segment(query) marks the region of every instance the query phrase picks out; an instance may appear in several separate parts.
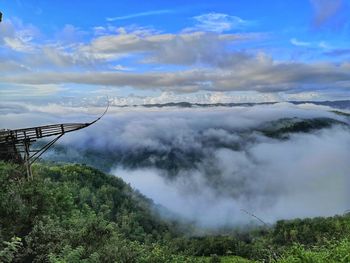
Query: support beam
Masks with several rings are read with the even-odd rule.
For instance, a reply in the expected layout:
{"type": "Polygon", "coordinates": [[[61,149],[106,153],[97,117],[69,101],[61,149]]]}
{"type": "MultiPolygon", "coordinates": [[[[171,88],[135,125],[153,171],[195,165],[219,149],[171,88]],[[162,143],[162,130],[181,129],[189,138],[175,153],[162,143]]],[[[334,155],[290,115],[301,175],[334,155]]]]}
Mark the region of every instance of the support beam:
{"type": "Polygon", "coordinates": [[[30,141],[26,140],[25,142],[24,140],[24,147],[25,149],[24,158],[27,174],[27,179],[30,180],[30,179],[32,180],[33,178],[31,166],[30,159],[30,141]]]}

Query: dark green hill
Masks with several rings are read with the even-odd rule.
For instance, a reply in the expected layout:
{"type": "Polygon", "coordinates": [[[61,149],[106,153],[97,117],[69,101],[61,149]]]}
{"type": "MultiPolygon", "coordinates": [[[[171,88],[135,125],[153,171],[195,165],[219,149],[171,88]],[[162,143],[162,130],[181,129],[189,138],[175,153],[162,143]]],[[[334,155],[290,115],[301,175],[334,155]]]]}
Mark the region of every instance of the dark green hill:
{"type": "Polygon", "coordinates": [[[84,259],[88,262],[142,262],[142,258],[170,256],[166,249],[157,244],[176,235],[176,225],[162,221],[154,210],[152,201],[131,189],[131,187],[118,178],[102,173],[95,169],[81,165],[50,165],[38,164],[33,167],[34,180],[30,181],[24,180],[21,173],[15,165],[0,162],[0,262],[48,262],[81,262],[80,259],[84,259]],[[4,243],[15,237],[21,238],[21,242],[12,239],[13,243],[4,243]],[[14,253],[10,253],[12,249],[3,254],[12,244],[14,253]],[[70,261],[70,257],[80,260],[70,261]],[[20,244],[16,249],[16,242],[20,244]],[[59,261],[60,258],[68,261],[59,261]]]}
{"type": "Polygon", "coordinates": [[[345,127],[349,127],[347,123],[339,121],[335,119],[327,118],[314,118],[310,119],[292,118],[283,118],[278,120],[266,123],[258,130],[260,131],[266,136],[273,138],[285,139],[289,137],[290,134],[299,133],[306,133],[332,127],[334,125],[341,125],[345,127]]]}
{"type": "Polygon", "coordinates": [[[154,209],[152,201],[134,191],[119,178],[102,173],[95,169],[82,165],[37,164],[33,167],[34,179],[29,181],[24,178],[20,168],[11,164],[0,162],[0,262],[53,262],[58,263],[95,262],[145,262],[155,263],[168,262],[241,262],[251,262],[235,256],[266,262],[350,262],[350,214],[326,218],[300,219],[278,222],[272,226],[264,226],[241,230],[229,229],[219,235],[202,231],[202,235],[189,237],[192,232],[188,225],[162,220],[154,209]],[[178,230],[180,226],[186,228],[187,233],[178,230]]]}

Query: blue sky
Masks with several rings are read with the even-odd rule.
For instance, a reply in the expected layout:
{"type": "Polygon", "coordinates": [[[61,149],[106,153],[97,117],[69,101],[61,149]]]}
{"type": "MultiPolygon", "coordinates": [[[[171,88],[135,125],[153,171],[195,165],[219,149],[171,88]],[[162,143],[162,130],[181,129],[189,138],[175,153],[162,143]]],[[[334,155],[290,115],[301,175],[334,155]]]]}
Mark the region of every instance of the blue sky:
{"type": "Polygon", "coordinates": [[[55,102],[86,99],[93,102],[106,95],[115,98],[118,103],[131,103],[180,101],[184,100],[200,102],[295,100],[333,100],[350,98],[350,56],[349,37],[350,29],[349,2],[345,0],[224,1],[54,1],[14,0],[10,1],[0,1],[0,9],[3,13],[3,20],[0,24],[0,94],[4,100],[17,101],[55,102]]]}

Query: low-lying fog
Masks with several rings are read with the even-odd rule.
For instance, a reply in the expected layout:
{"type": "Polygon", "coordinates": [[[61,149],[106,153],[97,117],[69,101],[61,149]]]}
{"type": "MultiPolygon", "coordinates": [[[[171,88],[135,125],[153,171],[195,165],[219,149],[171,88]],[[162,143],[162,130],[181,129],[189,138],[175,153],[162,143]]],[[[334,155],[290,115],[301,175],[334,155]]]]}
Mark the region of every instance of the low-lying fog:
{"type": "MultiPolygon", "coordinates": [[[[113,174],[120,177],[144,194],[174,213],[194,221],[203,226],[213,227],[248,223],[255,219],[245,213],[242,209],[254,214],[267,222],[273,222],[278,219],[301,217],[326,216],[341,214],[350,207],[350,140],[349,117],[343,116],[330,112],[331,108],[306,104],[296,106],[285,102],[273,105],[260,105],[248,107],[181,108],[111,108],[108,114],[92,127],[70,134],[66,134],[60,143],[67,148],[65,153],[67,159],[82,158],[87,151],[96,152],[96,158],[107,158],[111,164],[107,169],[113,174]],[[261,127],[274,129],[279,125],[288,125],[275,122],[287,118],[309,119],[326,118],[338,120],[328,126],[315,128],[306,132],[293,132],[281,137],[269,137],[261,131],[261,127]]],[[[84,122],[92,119],[101,109],[92,109],[70,108],[54,105],[38,107],[27,105],[20,109],[8,105],[1,108],[0,123],[5,128],[17,128],[57,122],[84,122]]],[[[52,158],[53,151],[46,156],[52,158]]]]}

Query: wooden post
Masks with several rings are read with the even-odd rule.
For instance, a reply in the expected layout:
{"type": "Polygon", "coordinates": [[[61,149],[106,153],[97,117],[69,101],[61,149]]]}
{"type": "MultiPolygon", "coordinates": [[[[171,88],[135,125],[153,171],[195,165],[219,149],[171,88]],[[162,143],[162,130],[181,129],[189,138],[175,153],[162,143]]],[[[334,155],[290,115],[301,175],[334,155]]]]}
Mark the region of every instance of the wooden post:
{"type": "Polygon", "coordinates": [[[25,163],[27,174],[27,179],[30,180],[28,179],[33,179],[32,170],[31,171],[30,156],[30,142],[26,140],[25,140],[24,144],[25,148],[24,157],[25,163]]]}

